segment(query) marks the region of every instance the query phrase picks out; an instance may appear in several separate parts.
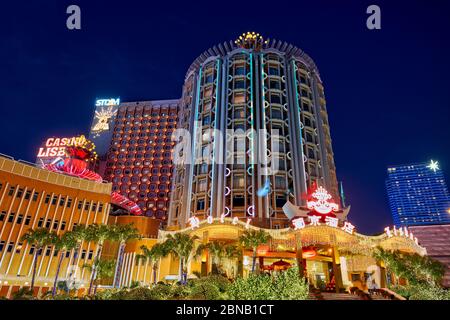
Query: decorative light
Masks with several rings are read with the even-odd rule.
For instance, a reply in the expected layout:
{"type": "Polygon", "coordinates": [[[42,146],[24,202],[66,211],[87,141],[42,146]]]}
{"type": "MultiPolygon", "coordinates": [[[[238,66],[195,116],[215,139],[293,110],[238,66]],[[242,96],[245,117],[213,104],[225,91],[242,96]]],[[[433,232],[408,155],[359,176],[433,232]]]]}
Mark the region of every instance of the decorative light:
{"type": "Polygon", "coordinates": [[[353,233],[355,226],[350,223],[351,222],[346,221],[343,226],[342,229],[343,230],[348,233],[350,234],[354,234],[353,233]]]}
{"type": "Polygon", "coordinates": [[[430,164],[426,167],[428,168],[432,170],[434,171],[432,172],[435,172],[440,169],[439,166],[439,165],[438,161],[435,161],[431,160],[430,164]]]}
{"type": "Polygon", "coordinates": [[[338,211],[339,207],[336,203],[329,201],[332,197],[327,191],[326,189],[321,186],[319,186],[316,190],[312,195],[312,197],[317,200],[315,201],[308,201],[307,204],[308,209],[310,209],[322,214],[327,214],[333,211],[338,211]]]}
{"type": "Polygon", "coordinates": [[[198,217],[192,216],[194,217],[190,217],[188,220],[189,223],[191,228],[194,229],[199,227],[199,225],[200,221],[198,217]]]}
{"type": "Polygon", "coordinates": [[[316,226],[320,225],[320,221],[321,217],[319,216],[309,216],[310,221],[310,225],[315,226],[316,226]]]}
{"type": "Polygon", "coordinates": [[[303,229],[305,227],[305,223],[304,218],[298,218],[293,220],[292,221],[292,222],[294,226],[294,230],[303,229]]]}
{"type": "Polygon", "coordinates": [[[325,219],[326,223],[326,225],[333,227],[337,227],[338,225],[338,220],[339,222],[338,218],[334,218],[334,217],[327,216],[325,219]]]}

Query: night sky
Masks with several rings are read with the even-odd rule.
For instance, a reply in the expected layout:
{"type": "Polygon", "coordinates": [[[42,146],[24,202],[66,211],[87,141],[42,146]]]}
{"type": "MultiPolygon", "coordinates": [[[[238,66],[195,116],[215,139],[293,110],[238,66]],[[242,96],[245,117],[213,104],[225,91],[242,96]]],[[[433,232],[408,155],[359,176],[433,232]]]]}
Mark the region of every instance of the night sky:
{"type": "Polygon", "coordinates": [[[235,1],[188,1],[181,3],[161,0],[158,6],[149,1],[70,1],[23,1],[2,1],[0,27],[0,152],[14,157],[34,162],[39,144],[48,137],[87,133],[91,120],[95,99],[120,96],[122,101],[149,100],[179,98],[186,71],[192,61],[205,50],[219,42],[233,40],[243,32],[256,31],[265,37],[283,40],[302,48],[317,64],[325,87],[338,179],[343,181],[348,203],[353,205],[349,217],[361,233],[376,233],[392,223],[384,185],[387,165],[437,160],[448,177],[450,172],[449,127],[450,111],[450,1],[340,1],[235,1]],[[74,3],[81,7],[82,30],[69,31],[66,27],[66,7],[74,3]],[[371,31],[366,28],[366,9],[371,3],[381,6],[382,29],[371,31]]]}

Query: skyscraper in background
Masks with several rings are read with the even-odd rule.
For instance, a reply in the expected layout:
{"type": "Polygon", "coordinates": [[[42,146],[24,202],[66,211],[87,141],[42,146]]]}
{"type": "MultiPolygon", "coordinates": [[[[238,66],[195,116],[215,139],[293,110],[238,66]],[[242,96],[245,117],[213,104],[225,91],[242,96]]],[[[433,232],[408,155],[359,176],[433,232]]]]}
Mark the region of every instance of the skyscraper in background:
{"type": "Polygon", "coordinates": [[[394,166],[390,166],[387,171],[389,176],[386,181],[386,185],[390,207],[395,226],[431,225],[450,223],[450,214],[448,211],[450,207],[450,196],[445,182],[443,173],[439,166],[438,162],[432,161],[429,163],[422,163],[394,166]]]}
{"type": "Polygon", "coordinates": [[[111,138],[106,142],[108,146],[104,175],[105,180],[112,182],[113,190],[135,202],[141,209],[145,216],[165,220],[169,204],[172,176],[172,150],[175,143],[170,139],[177,122],[179,100],[162,100],[158,101],[124,102],[119,105],[114,119],[111,125],[111,138]]]}

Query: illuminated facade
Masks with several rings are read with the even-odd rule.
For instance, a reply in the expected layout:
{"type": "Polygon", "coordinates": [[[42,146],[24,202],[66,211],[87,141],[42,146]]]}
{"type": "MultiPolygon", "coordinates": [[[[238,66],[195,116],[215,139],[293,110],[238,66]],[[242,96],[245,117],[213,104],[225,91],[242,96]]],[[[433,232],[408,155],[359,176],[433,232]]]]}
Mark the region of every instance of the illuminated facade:
{"type": "MultiPolygon", "coordinates": [[[[27,243],[21,241],[21,236],[31,229],[46,228],[55,232],[59,235],[80,224],[106,223],[109,215],[111,195],[111,183],[100,183],[56,173],[25,163],[16,161],[11,158],[0,157],[0,296],[9,296],[23,286],[29,286],[32,269],[32,260],[35,248],[27,243]]],[[[74,250],[64,255],[60,276],[62,280],[67,279],[71,270],[75,270],[72,276],[82,286],[88,285],[90,275],[88,270],[81,267],[84,263],[92,263],[97,247],[94,243],[82,243],[79,251],[76,255],[74,250]]],[[[36,292],[44,293],[52,287],[58,261],[58,252],[51,246],[42,249],[37,267],[36,292]]]]}
{"type": "Polygon", "coordinates": [[[106,160],[105,180],[112,181],[114,191],[137,203],[145,216],[165,220],[169,204],[173,166],[172,159],[172,150],[175,143],[170,139],[177,124],[178,110],[178,100],[164,100],[160,101],[127,102],[120,105],[112,128],[113,132],[106,160]]]}
{"type": "Polygon", "coordinates": [[[324,90],[317,67],[309,56],[293,45],[276,40],[264,41],[258,34],[250,33],[240,37],[237,41],[220,44],[206,51],[193,62],[186,74],[180,109],[178,129],[184,129],[176,138],[179,143],[186,140],[185,132],[189,132],[192,141],[191,152],[181,149],[174,150],[174,158],[183,159],[175,163],[174,182],[168,225],[184,227],[191,217],[207,218],[223,216],[245,220],[250,217],[254,224],[271,228],[285,228],[290,223],[282,208],[288,202],[298,206],[306,206],[305,196],[311,187],[317,185],[325,187],[335,199],[340,199],[331,141],[324,90]],[[242,138],[240,146],[234,144],[235,138],[242,138]]]}
{"type": "Polygon", "coordinates": [[[450,195],[445,182],[443,173],[439,166],[438,162],[432,161],[431,162],[397,166],[392,166],[387,169],[388,177],[386,181],[386,185],[390,207],[395,226],[433,225],[440,224],[450,224],[450,195]]]}

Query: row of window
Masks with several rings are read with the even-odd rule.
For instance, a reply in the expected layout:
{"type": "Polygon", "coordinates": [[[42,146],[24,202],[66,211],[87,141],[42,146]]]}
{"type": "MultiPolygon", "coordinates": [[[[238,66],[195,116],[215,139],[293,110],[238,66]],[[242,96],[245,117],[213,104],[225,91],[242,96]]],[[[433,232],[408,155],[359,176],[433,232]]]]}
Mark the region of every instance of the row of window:
{"type": "MultiPolygon", "coordinates": [[[[6,245],[6,252],[11,253],[15,249],[15,254],[20,254],[24,243],[18,243],[16,247],[15,242],[9,242],[7,246],[5,241],[0,241],[0,252],[2,252],[6,245]]],[[[83,260],[87,258],[87,260],[93,260],[94,251],[92,250],[87,251],[82,249],[80,258],[83,260]]],[[[53,248],[49,246],[45,250],[45,256],[50,256],[53,248]]],[[[31,255],[35,254],[36,247],[33,244],[30,248],[28,253],[31,255]]],[[[71,254],[71,251],[65,251],[65,258],[69,258],[71,254]]],[[[54,257],[58,256],[59,250],[55,249],[53,253],[54,257]]],[[[42,255],[44,248],[40,248],[37,255],[42,255]]],[[[78,253],[74,251],[73,254],[74,257],[77,257],[78,253]]]]}
{"type": "MultiPolygon", "coordinates": [[[[47,194],[44,201],[45,204],[58,205],[58,197],[59,199],[59,206],[65,206],[70,209],[72,205],[72,198],[67,198],[63,197],[59,198],[59,196],[55,195],[47,194]]],[[[28,200],[28,199],[32,198],[32,201],[37,201],[39,196],[39,192],[26,191],[25,194],[24,199],[28,200]]],[[[17,199],[18,198],[22,197],[24,190],[23,188],[19,188],[16,194],[17,199]]],[[[13,195],[16,187],[11,186],[8,192],[8,195],[11,196],[13,195]]],[[[89,210],[91,203],[86,201],[85,206],[85,210],[89,210]]],[[[93,202],[92,205],[92,210],[95,211],[97,210],[97,203],[93,202]]],[[[100,203],[98,206],[99,211],[102,212],[103,208],[103,203],[100,203]]],[[[78,209],[82,208],[83,201],[81,199],[78,204],[78,209]]]]}

